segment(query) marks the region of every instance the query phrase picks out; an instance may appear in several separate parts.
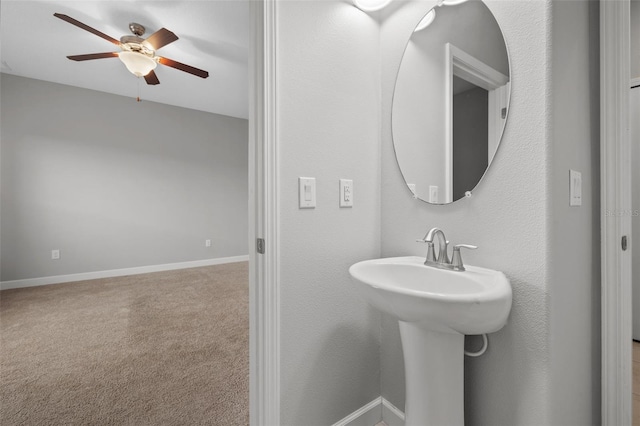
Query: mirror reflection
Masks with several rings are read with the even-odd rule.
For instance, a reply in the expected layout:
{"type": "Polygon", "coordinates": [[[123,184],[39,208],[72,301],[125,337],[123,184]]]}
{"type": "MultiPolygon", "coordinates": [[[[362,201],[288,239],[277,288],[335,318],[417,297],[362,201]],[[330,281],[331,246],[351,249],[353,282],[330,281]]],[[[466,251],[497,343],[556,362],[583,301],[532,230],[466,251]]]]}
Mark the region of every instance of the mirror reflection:
{"type": "Polygon", "coordinates": [[[464,197],[466,192],[474,189],[486,172],[497,150],[506,122],[510,87],[509,62],[505,41],[496,20],[485,4],[478,0],[471,0],[466,2],[444,1],[421,18],[407,44],[397,77],[392,110],[393,141],[397,160],[406,183],[417,198],[435,204],[446,204],[464,197]]]}

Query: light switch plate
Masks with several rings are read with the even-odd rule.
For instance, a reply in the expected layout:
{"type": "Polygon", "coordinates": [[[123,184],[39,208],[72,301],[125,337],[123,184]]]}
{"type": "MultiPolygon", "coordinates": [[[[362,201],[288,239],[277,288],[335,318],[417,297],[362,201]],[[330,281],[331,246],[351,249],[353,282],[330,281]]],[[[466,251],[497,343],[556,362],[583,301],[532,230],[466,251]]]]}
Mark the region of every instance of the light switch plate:
{"type": "Polygon", "coordinates": [[[310,209],[316,207],[316,182],[315,178],[299,177],[299,209],[310,209]]]}
{"type": "Polygon", "coordinates": [[[570,170],[570,206],[582,206],[582,182],[581,173],[577,171],[570,170]]]}
{"type": "Polygon", "coordinates": [[[339,207],[353,207],[353,180],[345,179],[340,179],[339,184],[339,192],[340,196],[339,207]]]}

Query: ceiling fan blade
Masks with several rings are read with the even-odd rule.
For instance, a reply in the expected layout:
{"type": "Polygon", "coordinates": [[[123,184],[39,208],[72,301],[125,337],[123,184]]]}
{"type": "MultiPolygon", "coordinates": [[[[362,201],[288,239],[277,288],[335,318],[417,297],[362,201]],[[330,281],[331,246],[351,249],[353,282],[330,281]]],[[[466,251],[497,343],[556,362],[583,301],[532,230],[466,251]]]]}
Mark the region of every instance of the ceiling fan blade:
{"type": "Polygon", "coordinates": [[[170,31],[165,28],[161,28],[161,29],[157,31],[150,36],[144,40],[152,46],[155,51],[179,39],[174,33],[170,31]]]}
{"type": "Polygon", "coordinates": [[[195,75],[202,78],[206,78],[210,75],[207,71],[196,68],[173,60],[166,58],[162,57],[158,57],[159,63],[182,71],[195,75]]]}
{"type": "Polygon", "coordinates": [[[67,15],[58,13],[54,13],[54,16],[65,21],[85,30],[94,34],[114,44],[120,46],[120,41],[113,38],[85,24],[72,18],[67,15]]]}
{"type": "Polygon", "coordinates": [[[76,61],[81,61],[98,59],[114,57],[118,57],[118,53],[116,52],[107,52],[105,53],[101,53],[87,54],[79,55],[67,56],[68,59],[76,61]]]}
{"type": "Polygon", "coordinates": [[[153,70],[151,70],[144,78],[147,84],[150,85],[155,85],[160,84],[159,80],[158,80],[157,76],[153,70]]]}

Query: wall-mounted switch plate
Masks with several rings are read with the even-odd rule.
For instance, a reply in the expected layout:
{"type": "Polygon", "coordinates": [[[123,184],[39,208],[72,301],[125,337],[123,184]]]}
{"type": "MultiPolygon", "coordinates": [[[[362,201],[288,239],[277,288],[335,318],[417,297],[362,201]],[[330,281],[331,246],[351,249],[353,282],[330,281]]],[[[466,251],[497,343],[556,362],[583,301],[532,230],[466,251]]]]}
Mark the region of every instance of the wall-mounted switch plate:
{"type": "Polygon", "coordinates": [[[438,198],[439,200],[439,187],[435,185],[430,185],[429,188],[429,203],[439,203],[438,198]]]}
{"type": "Polygon", "coordinates": [[[570,206],[582,206],[582,182],[581,173],[577,171],[570,170],[570,206]]]}
{"type": "Polygon", "coordinates": [[[59,260],[60,258],[60,250],[56,249],[55,249],[51,251],[51,259],[54,260],[59,260]]]}
{"type": "Polygon", "coordinates": [[[299,177],[299,208],[301,209],[316,208],[316,182],[315,178],[299,177]]]}
{"type": "Polygon", "coordinates": [[[353,207],[353,180],[345,179],[340,179],[339,184],[339,192],[340,196],[339,207],[353,207]]]}
{"type": "Polygon", "coordinates": [[[210,239],[206,239],[205,242],[205,247],[211,247],[211,241],[210,239]]]}

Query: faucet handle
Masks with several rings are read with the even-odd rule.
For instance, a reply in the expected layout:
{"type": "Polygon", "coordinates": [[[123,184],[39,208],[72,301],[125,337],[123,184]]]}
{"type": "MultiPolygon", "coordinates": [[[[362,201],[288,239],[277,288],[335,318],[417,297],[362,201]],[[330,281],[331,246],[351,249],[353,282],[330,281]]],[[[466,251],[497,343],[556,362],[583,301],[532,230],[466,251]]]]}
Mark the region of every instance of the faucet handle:
{"type": "Polygon", "coordinates": [[[478,249],[478,246],[466,244],[459,244],[454,246],[454,250],[462,248],[471,249],[478,249]]]}
{"type": "Polygon", "coordinates": [[[474,245],[462,244],[458,244],[453,247],[453,254],[451,263],[454,270],[461,271],[465,270],[460,251],[461,248],[472,249],[477,249],[478,247],[474,245]]]}

